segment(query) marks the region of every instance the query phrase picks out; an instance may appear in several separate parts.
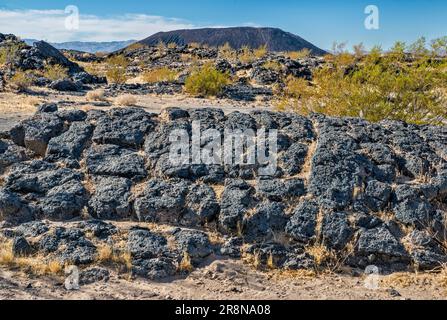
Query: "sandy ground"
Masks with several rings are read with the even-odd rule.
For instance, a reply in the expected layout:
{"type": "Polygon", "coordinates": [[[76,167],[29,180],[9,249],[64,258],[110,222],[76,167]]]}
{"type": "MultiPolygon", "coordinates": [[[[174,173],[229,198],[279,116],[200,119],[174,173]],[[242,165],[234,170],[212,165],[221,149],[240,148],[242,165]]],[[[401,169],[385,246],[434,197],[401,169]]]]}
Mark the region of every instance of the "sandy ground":
{"type": "Polygon", "coordinates": [[[55,277],[31,278],[22,273],[0,269],[0,299],[97,299],[101,300],[118,299],[133,299],[156,300],[162,299],[185,300],[238,300],[243,299],[256,300],[260,299],[277,300],[405,300],[435,299],[439,300],[447,298],[447,288],[439,283],[436,275],[424,275],[404,274],[381,278],[377,289],[369,289],[365,287],[365,276],[340,275],[332,274],[314,276],[292,275],[286,275],[273,272],[267,273],[257,271],[239,261],[227,260],[215,260],[205,267],[195,271],[185,278],[171,279],[163,284],[139,279],[130,281],[127,275],[120,276],[113,274],[108,282],[102,282],[84,286],[75,291],[67,291],[64,287],[64,279],[55,277]]]}
{"type": "MultiPolygon", "coordinates": [[[[0,131],[7,130],[14,126],[13,125],[35,113],[36,107],[39,103],[57,103],[61,109],[67,109],[80,108],[86,110],[93,108],[98,109],[108,109],[120,106],[114,98],[108,98],[106,103],[87,101],[84,93],[61,93],[46,89],[34,88],[34,94],[17,94],[9,92],[4,92],[0,93],[0,131]]],[[[252,102],[241,102],[225,99],[204,99],[194,98],[183,95],[157,95],[134,95],[137,101],[135,106],[143,108],[149,112],[158,113],[163,109],[167,107],[180,107],[186,109],[206,107],[213,107],[222,109],[226,113],[230,113],[234,111],[247,112],[266,109],[271,110],[274,108],[271,103],[258,101],[252,102]]]]}

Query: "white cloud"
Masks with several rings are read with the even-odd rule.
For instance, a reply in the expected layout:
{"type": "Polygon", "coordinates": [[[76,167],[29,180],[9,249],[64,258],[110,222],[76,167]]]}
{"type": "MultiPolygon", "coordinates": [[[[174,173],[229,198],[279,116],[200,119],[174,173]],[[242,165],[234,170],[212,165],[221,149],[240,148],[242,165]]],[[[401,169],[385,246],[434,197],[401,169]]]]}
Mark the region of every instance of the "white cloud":
{"type": "Polygon", "coordinates": [[[117,16],[106,16],[102,17],[94,15],[85,15],[80,12],[79,29],[75,30],[68,30],[65,26],[65,22],[68,15],[64,10],[8,10],[0,9],[0,33],[12,33],[22,38],[43,39],[51,42],[78,41],[111,41],[135,39],[137,40],[145,38],[157,32],[188,28],[194,28],[194,25],[186,21],[179,19],[141,14],[125,14],[117,16]]]}

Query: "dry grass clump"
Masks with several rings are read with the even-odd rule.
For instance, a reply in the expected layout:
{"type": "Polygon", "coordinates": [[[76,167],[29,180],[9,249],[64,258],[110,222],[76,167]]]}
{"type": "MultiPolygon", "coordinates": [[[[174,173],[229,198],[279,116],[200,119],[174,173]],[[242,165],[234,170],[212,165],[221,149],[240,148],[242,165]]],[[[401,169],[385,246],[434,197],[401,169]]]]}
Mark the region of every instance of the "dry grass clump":
{"type": "Polygon", "coordinates": [[[89,101],[98,101],[102,102],[107,101],[107,98],[105,96],[105,91],[102,89],[95,89],[97,90],[89,91],[86,95],[86,100],[89,101]]]}
{"type": "Polygon", "coordinates": [[[236,61],[237,59],[237,54],[236,50],[234,50],[228,42],[222,46],[218,48],[218,54],[219,58],[224,59],[231,61],[236,61]]]}
{"type": "Polygon", "coordinates": [[[275,61],[269,61],[263,64],[263,68],[276,71],[280,71],[282,70],[282,66],[279,62],[275,61]]]}
{"type": "Polygon", "coordinates": [[[124,266],[129,271],[132,267],[132,258],[130,253],[126,251],[120,250],[115,250],[112,246],[108,245],[102,245],[97,247],[97,262],[101,264],[108,265],[113,265],[124,266]]]}
{"type": "Polygon", "coordinates": [[[3,241],[0,245],[0,265],[10,268],[14,268],[19,269],[30,274],[37,275],[56,275],[61,273],[63,269],[63,265],[58,261],[54,260],[46,261],[42,257],[36,256],[22,257],[14,255],[12,249],[12,241],[3,241]]]}
{"type": "Polygon", "coordinates": [[[172,82],[176,80],[177,76],[177,72],[166,67],[162,67],[144,72],[142,76],[143,80],[148,83],[167,82],[172,82]]]}
{"type": "Polygon", "coordinates": [[[68,77],[67,69],[60,65],[56,64],[54,65],[47,65],[43,73],[44,77],[50,80],[54,81],[64,79],[68,77]]]}
{"type": "Polygon", "coordinates": [[[306,248],[305,252],[314,258],[315,263],[317,267],[321,267],[334,262],[336,259],[335,253],[327,248],[325,245],[321,244],[315,244],[306,248]]]}
{"type": "Polygon", "coordinates": [[[177,48],[177,44],[174,42],[170,42],[169,44],[168,42],[167,48],[169,49],[173,49],[177,48]]]}
{"type": "Polygon", "coordinates": [[[133,106],[137,105],[137,99],[134,95],[126,94],[125,95],[117,96],[119,97],[115,98],[114,103],[115,105],[126,106],[133,106]]]}
{"type": "Polygon", "coordinates": [[[144,44],[136,42],[137,43],[134,43],[128,46],[125,50],[127,52],[134,51],[138,50],[143,49],[146,47],[144,44]]]}
{"type": "Polygon", "coordinates": [[[256,57],[251,49],[247,46],[243,46],[239,55],[238,56],[239,61],[246,64],[254,62],[256,59],[256,57]]]}
{"type": "Polygon", "coordinates": [[[178,267],[179,271],[186,272],[190,272],[193,270],[193,266],[192,264],[190,255],[185,251],[183,254],[182,260],[181,261],[178,267]]]}
{"type": "Polygon", "coordinates": [[[267,45],[265,44],[256,49],[252,51],[255,58],[260,59],[266,56],[268,52],[267,45]]]}
{"type": "Polygon", "coordinates": [[[290,59],[295,60],[304,59],[310,57],[311,53],[311,50],[306,48],[303,49],[299,51],[290,51],[285,53],[284,55],[290,59]]]}

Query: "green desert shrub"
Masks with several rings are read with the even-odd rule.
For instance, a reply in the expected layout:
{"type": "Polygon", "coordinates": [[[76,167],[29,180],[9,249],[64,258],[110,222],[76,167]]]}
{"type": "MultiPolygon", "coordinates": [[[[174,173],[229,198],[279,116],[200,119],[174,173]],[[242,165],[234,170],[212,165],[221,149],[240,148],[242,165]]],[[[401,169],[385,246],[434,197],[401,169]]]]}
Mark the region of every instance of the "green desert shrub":
{"type": "Polygon", "coordinates": [[[283,93],[284,97],[279,104],[280,109],[292,109],[299,113],[306,114],[310,112],[317,112],[335,116],[363,117],[371,121],[379,121],[384,119],[401,120],[411,123],[420,124],[438,124],[444,122],[447,117],[447,87],[446,58],[441,56],[434,60],[431,53],[422,47],[425,40],[419,40],[414,44],[408,47],[399,41],[389,52],[382,52],[378,46],[360,58],[343,50],[337,51],[323,68],[314,71],[312,83],[303,80],[288,79],[283,93]]]}
{"type": "Polygon", "coordinates": [[[33,82],[32,78],[31,78],[30,74],[27,73],[23,71],[16,71],[16,72],[9,80],[9,85],[15,90],[22,92],[26,91],[32,86],[33,82]]]}
{"type": "Polygon", "coordinates": [[[22,50],[24,46],[24,44],[18,43],[13,43],[15,44],[10,44],[0,47],[0,65],[12,65],[17,57],[20,50],[22,50]]]}
{"type": "Polygon", "coordinates": [[[60,65],[56,64],[57,65],[47,65],[45,68],[44,72],[44,76],[48,79],[52,80],[52,81],[64,79],[68,77],[67,69],[60,65]]]}
{"type": "Polygon", "coordinates": [[[107,70],[106,75],[107,79],[109,82],[121,84],[126,82],[127,80],[126,71],[129,63],[126,58],[122,55],[118,55],[116,56],[111,57],[106,61],[107,65],[107,70]]]}
{"type": "Polygon", "coordinates": [[[230,78],[228,74],[221,72],[217,70],[210,64],[206,64],[203,66],[193,71],[190,76],[186,80],[185,87],[185,91],[190,94],[196,96],[216,96],[221,93],[224,86],[230,83],[230,78]]]}

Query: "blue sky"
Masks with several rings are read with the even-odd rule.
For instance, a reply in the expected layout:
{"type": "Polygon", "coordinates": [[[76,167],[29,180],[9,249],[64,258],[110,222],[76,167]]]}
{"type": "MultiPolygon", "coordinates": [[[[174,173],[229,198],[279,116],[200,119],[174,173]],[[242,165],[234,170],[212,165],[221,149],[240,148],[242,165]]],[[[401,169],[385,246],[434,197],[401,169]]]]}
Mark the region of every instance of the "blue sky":
{"type": "Polygon", "coordinates": [[[188,27],[249,25],[278,27],[296,34],[325,49],[329,49],[333,41],[343,42],[348,41],[349,45],[362,42],[369,47],[375,44],[380,44],[387,49],[396,40],[411,42],[422,36],[433,38],[447,35],[447,1],[443,0],[368,0],[312,0],[279,0],[275,1],[261,0],[164,0],[148,0],[144,1],[130,0],[109,1],[99,0],[41,0],[37,1],[25,0],[0,0],[0,32],[14,32],[23,37],[43,38],[52,41],[75,40],[118,40],[143,38],[157,31],[188,27]],[[64,9],[66,5],[76,5],[79,9],[81,17],[79,30],[67,32],[63,27],[64,9]],[[379,8],[380,26],[379,30],[367,30],[364,26],[365,15],[365,6],[373,4],[379,8]]]}

